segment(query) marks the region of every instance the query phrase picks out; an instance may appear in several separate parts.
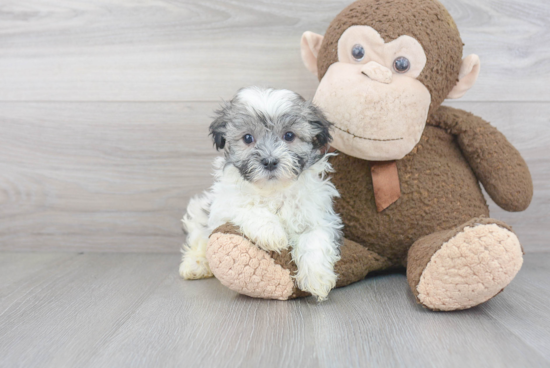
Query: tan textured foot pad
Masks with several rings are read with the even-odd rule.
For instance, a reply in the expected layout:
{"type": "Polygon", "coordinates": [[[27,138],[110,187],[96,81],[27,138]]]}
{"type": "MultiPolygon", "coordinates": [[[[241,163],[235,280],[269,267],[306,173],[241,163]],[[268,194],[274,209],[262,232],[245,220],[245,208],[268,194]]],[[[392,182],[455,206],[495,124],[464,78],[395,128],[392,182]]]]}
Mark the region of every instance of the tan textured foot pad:
{"type": "Polygon", "coordinates": [[[286,300],[294,293],[294,283],[289,271],[276,264],[272,258],[264,251],[258,248],[248,240],[239,235],[234,234],[214,233],[210,238],[207,250],[207,258],[212,272],[221,283],[235,292],[257,298],[286,300]]]}
{"type": "Polygon", "coordinates": [[[496,224],[483,224],[466,228],[447,241],[432,257],[423,272],[417,287],[419,301],[429,309],[446,311],[466,309],[480,304],[492,298],[510,283],[522,266],[523,258],[523,252],[518,239],[514,233],[496,224]]]}

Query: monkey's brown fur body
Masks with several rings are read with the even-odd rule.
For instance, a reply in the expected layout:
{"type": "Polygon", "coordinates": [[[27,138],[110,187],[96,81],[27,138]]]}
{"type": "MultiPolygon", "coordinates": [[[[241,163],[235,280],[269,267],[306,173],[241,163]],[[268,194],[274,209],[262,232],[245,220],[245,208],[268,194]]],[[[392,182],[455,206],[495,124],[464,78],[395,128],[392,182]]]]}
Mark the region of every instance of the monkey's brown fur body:
{"type": "MultiPolygon", "coordinates": [[[[521,248],[509,225],[488,218],[489,211],[480,186],[480,182],[494,201],[505,210],[518,211],[526,209],[532,199],[533,187],[528,167],[518,151],[490,124],[469,113],[440,105],[458,80],[462,54],[462,41],[453,20],[441,4],[432,0],[361,0],[352,4],[336,17],[329,27],[319,51],[317,62],[319,80],[323,78],[330,66],[338,60],[337,50],[339,37],[352,25],[367,25],[374,28],[387,43],[403,35],[411,36],[421,43],[427,58],[426,66],[417,79],[430,91],[431,99],[427,124],[420,140],[413,150],[396,163],[402,196],[385,210],[378,212],[375,201],[370,162],[341,153],[330,160],[335,170],[332,180],[342,197],[334,205],[343,218],[345,242],[341,249],[342,257],[336,268],[339,278],[337,286],[343,286],[362,279],[371,271],[406,267],[409,284],[418,302],[432,310],[452,310],[468,308],[488,300],[509,283],[521,266],[521,248]]],[[[305,295],[293,286],[291,277],[295,269],[288,252],[268,254],[270,266],[259,273],[241,243],[255,246],[240,236],[238,229],[226,226],[213,232],[217,235],[208,251],[211,270],[224,284],[241,293],[268,298],[287,299],[305,295]],[[247,292],[253,284],[254,293],[247,292]]]]}
{"type": "Polygon", "coordinates": [[[489,217],[489,211],[478,181],[482,179],[489,193],[504,209],[521,210],[527,207],[532,195],[532,187],[527,166],[515,148],[492,126],[469,113],[447,107],[441,107],[432,119],[447,119],[442,124],[435,120],[426,127],[420,142],[411,153],[397,163],[402,195],[395,203],[380,213],[376,209],[369,162],[342,154],[335,157],[331,160],[335,173],[332,180],[342,196],[337,199],[335,209],[343,217],[345,237],[366,246],[371,250],[388,259],[393,266],[406,265],[408,250],[416,240],[438,231],[451,229],[477,217],[489,217]],[[459,137],[440,127],[454,117],[465,124],[461,129],[455,125],[454,131],[461,131],[459,137]],[[460,143],[475,135],[473,145],[462,149],[460,143]],[[488,135],[492,138],[481,145],[474,145],[482,135],[488,135]]]}

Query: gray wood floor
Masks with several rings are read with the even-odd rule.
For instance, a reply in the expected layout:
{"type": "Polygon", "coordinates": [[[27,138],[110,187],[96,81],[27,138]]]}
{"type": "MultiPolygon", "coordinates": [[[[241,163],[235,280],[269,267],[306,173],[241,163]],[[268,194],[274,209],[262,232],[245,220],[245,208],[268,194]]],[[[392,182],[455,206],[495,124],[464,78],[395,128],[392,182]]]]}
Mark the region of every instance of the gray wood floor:
{"type": "Polygon", "coordinates": [[[505,291],[484,305],[467,311],[448,313],[429,312],[416,305],[403,274],[380,275],[332,292],[329,301],[319,304],[311,298],[285,302],[258,300],[234,294],[216,280],[184,281],[177,274],[178,254],[22,253],[0,253],[0,366],[9,367],[344,367],[549,367],[550,360],[550,253],[527,254],[520,274],[505,291]]]}

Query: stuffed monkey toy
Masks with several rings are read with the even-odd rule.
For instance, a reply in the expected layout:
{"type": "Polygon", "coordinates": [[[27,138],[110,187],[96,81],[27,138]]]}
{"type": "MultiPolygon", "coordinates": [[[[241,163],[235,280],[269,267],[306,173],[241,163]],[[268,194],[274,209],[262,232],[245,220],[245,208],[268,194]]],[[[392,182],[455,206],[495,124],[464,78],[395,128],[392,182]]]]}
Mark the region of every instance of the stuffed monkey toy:
{"type": "MultiPolygon", "coordinates": [[[[335,170],[332,180],[341,195],[334,207],[343,219],[345,240],[341,248],[341,259],[336,265],[339,287],[361,280],[370,272],[406,268],[408,283],[418,303],[429,309],[449,311],[470,308],[488,300],[503,290],[513,279],[522,265],[523,251],[518,238],[507,224],[491,218],[479,183],[500,207],[509,211],[523,211],[529,206],[533,192],[532,180],[526,163],[504,136],[487,122],[467,112],[440,105],[447,98],[459,98],[474,85],[480,70],[480,60],[475,54],[462,59],[463,45],[457,27],[447,10],[436,0],[359,0],[348,6],[333,20],[324,37],[307,31],[301,41],[302,58],[308,70],[318,76],[320,83],[313,100],[333,124],[333,148],[339,154],[330,160],[335,170]]],[[[293,277],[296,269],[288,252],[270,253],[260,250],[229,223],[212,232],[206,255],[212,272],[225,285],[235,291],[253,297],[286,300],[307,295],[296,287],[293,277]]]]}

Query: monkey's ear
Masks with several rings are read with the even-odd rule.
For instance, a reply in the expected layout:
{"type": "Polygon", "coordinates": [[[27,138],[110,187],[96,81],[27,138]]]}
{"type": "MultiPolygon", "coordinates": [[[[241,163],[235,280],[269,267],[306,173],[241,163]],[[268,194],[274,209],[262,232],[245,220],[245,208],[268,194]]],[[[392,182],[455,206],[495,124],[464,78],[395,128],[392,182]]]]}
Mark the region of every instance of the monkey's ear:
{"type": "Polygon", "coordinates": [[[447,98],[451,99],[455,99],[460,98],[474,85],[479,75],[480,69],[480,60],[478,56],[474,54],[472,54],[463,59],[461,67],[459,72],[458,81],[447,97],[447,98]]]}
{"type": "Polygon", "coordinates": [[[219,116],[210,126],[210,135],[212,136],[213,142],[216,148],[216,150],[223,149],[225,146],[226,141],[225,137],[226,131],[226,126],[227,124],[223,118],[223,116],[219,116]]]}
{"type": "Polygon", "coordinates": [[[317,58],[324,36],[308,31],[307,31],[302,35],[301,42],[301,53],[302,59],[307,69],[317,77],[318,72],[317,63],[317,58]]]}

